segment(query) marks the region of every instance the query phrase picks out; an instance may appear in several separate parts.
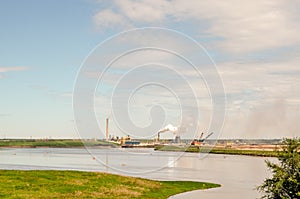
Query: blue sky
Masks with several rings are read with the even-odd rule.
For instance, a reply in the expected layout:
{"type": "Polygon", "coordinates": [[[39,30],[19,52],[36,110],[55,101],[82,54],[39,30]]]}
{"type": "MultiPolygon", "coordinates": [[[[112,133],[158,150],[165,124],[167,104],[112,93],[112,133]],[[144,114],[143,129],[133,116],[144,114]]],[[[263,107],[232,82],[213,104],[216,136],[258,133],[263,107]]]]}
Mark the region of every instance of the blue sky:
{"type": "MultiPolygon", "coordinates": [[[[0,112],[0,137],[70,137],[78,137],[73,116],[72,101],[73,86],[82,63],[91,50],[98,44],[114,34],[134,28],[154,27],[170,28],[188,35],[205,47],[215,62],[223,82],[227,98],[226,105],[226,117],[220,137],[227,138],[280,138],[284,136],[292,137],[298,135],[300,110],[300,72],[299,61],[300,39],[298,35],[300,30],[300,16],[298,12],[300,4],[296,2],[290,3],[283,1],[249,1],[242,3],[231,1],[221,3],[217,1],[152,1],[148,0],[138,1],[133,0],[113,1],[80,0],[46,1],[30,0],[26,1],[4,0],[0,2],[0,87],[1,91],[0,112]]],[[[97,99],[96,113],[106,112],[98,119],[102,121],[106,117],[110,117],[107,99],[97,99]]],[[[137,121],[143,122],[141,118],[147,104],[140,109],[136,107],[137,121]]],[[[115,125],[112,117],[112,131],[117,135],[123,135],[115,125]]],[[[205,132],[208,128],[204,123],[209,121],[204,119],[201,124],[205,132]]],[[[211,106],[204,99],[201,106],[211,106]]],[[[132,43],[141,41],[136,36],[132,43]]],[[[109,89],[109,86],[101,89],[109,89]]]]}

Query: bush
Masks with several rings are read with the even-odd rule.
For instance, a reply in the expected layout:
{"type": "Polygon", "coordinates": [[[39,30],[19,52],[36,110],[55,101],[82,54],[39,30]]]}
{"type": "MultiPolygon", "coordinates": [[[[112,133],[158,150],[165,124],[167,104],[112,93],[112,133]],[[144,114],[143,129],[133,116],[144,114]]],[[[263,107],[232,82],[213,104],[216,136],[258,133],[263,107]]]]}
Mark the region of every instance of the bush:
{"type": "Polygon", "coordinates": [[[271,178],[265,180],[262,185],[258,187],[258,191],[259,190],[265,194],[261,198],[274,199],[293,199],[300,198],[300,138],[296,138],[292,139],[283,139],[283,147],[281,151],[277,151],[278,155],[279,164],[271,163],[270,161],[266,161],[268,168],[272,171],[273,175],[271,178]]]}

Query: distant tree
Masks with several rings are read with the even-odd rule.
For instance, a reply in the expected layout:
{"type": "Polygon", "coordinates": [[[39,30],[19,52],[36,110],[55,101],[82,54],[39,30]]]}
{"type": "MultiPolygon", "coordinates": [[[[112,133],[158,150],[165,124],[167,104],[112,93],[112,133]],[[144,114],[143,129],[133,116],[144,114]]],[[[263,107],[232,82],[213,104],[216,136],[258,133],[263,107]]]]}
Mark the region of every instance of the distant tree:
{"type": "Polygon", "coordinates": [[[283,146],[282,150],[277,150],[278,156],[279,164],[271,163],[270,161],[266,161],[268,168],[272,171],[273,175],[271,178],[265,180],[262,185],[257,188],[257,189],[265,194],[261,198],[274,199],[300,199],[300,138],[295,138],[293,139],[283,139],[283,146]]]}

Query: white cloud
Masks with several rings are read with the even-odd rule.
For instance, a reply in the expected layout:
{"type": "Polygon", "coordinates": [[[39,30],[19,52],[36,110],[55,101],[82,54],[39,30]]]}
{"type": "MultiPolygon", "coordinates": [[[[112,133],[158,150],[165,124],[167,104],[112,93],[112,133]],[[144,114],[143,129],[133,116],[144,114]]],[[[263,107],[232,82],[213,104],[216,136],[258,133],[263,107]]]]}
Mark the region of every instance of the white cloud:
{"type": "Polygon", "coordinates": [[[124,27],[127,28],[129,27],[129,23],[127,23],[123,16],[109,9],[105,9],[107,10],[102,10],[96,14],[93,18],[94,22],[99,30],[108,29],[106,28],[119,27],[117,26],[124,28],[124,27]]]}
{"type": "Polygon", "coordinates": [[[0,79],[4,79],[6,77],[5,73],[10,72],[15,72],[27,70],[29,69],[29,67],[19,66],[15,66],[11,67],[0,67],[0,79]]]}
{"type": "Polygon", "coordinates": [[[191,1],[175,0],[171,1],[163,0],[145,0],[141,1],[129,0],[114,1],[113,6],[114,10],[110,9],[102,10],[95,15],[96,21],[96,25],[101,28],[115,27],[118,26],[122,28],[131,26],[151,25],[158,26],[163,25],[167,26],[175,22],[184,22],[192,21],[200,33],[208,34],[213,37],[217,37],[221,38],[214,44],[218,47],[226,51],[235,53],[246,52],[250,52],[293,45],[300,42],[300,38],[298,34],[300,30],[299,15],[294,7],[299,7],[298,2],[264,0],[248,1],[241,2],[234,0],[224,2],[215,0],[211,1],[191,1]],[[203,23],[208,24],[205,30],[201,29],[203,23]]]}
{"type": "Polygon", "coordinates": [[[289,10],[285,7],[288,2],[274,1],[249,1],[231,6],[225,5],[217,10],[221,13],[212,20],[210,29],[209,30],[212,34],[224,38],[224,41],[219,43],[220,47],[233,52],[248,52],[267,49],[275,47],[279,47],[293,45],[296,41],[298,44],[300,40],[298,36],[299,28],[299,22],[290,16],[289,10]]]}
{"type": "Polygon", "coordinates": [[[2,73],[14,71],[20,71],[27,70],[30,68],[28,67],[20,66],[17,66],[13,67],[0,67],[0,73],[2,73]]]}
{"type": "Polygon", "coordinates": [[[219,64],[219,70],[223,79],[226,92],[228,97],[227,102],[227,117],[223,135],[224,137],[263,138],[270,138],[286,136],[289,137],[296,136],[297,129],[300,128],[299,124],[296,120],[300,115],[300,107],[299,103],[300,95],[300,85],[299,81],[300,77],[299,59],[294,59],[287,61],[264,63],[248,63],[240,64],[232,62],[224,64],[219,64]]]}
{"type": "Polygon", "coordinates": [[[149,22],[149,23],[162,21],[165,20],[166,16],[170,10],[169,11],[170,6],[170,2],[166,1],[156,0],[135,1],[129,0],[124,0],[122,1],[117,1],[116,3],[124,15],[133,21],[142,22],[149,22]]]}
{"type": "Polygon", "coordinates": [[[223,79],[226,90],[230,93],[239,93],[245,90],[252,90],[263,94],[263,97],[268,97],[276,98],[280,97],[291,98],[300,98],[300,94],[294,92],[299,88],[299,80],[300,76],[299,59],[293,59],[289,61],[271,62],[258,63],[260,62],[239,64],[239,63],[232,62],[220,64],[218,65],[219,71],[223,79]]]}
{"type": "MultiPolygon", "coordinates": [[[[300,127],[296,118],[299,118],[300,110],[299,102],[300,96],[300,79],[299,55],[295,51],[285,47],[292,47],[299,46],[300,42],[299,34],[300,30],[300,16],[298,12],[300,4],[295,2],[263,0],[247,1],[242,2],[233,0],[225,1],[189,1],[175,0],[171,1],[165,0],[156,1],[146,0],[139,1],[131,0],[115,1],[107,9],[114,14],[112,18],[102,19],[107,21],[105,28],[118,27],[122,29],[126,27],[157,26],[173,27],[177,24],[193,24],[196,31],[200,35],[209,35],[209,45],[216,52],[222,51],[229,52],[230,57],[225,57],[230,61],[216,63],[223,81],[228,98],[226,124],[224,130],[223,137],[245,137],[249,138],[270,137],[293,136],[300,127]],[[267,57],[262,61],[257,61],[255,54],[250,53],[259,53],[259,57],[267,57]],[[244,53],[248,56],[237,59],[238,53],[244,53]],[[271,56],[280,51],[280,56],[271,56]],[[245,60],[242,64],[239,60],[245,60]]],[[[151,60],[151,56],[156,58],[161,63],[171,63],[172,67],[177,63],[172,57],[160,52],[136,56],[128,56],[117,65],[117,69],[126,69],[126,67],[151,60]]],[[[157,34],[152,34],[157,38],[157,42],[161,42],[170,49],[182,49],[186,47],[173,38],[163,37],[157,34]]],[[[199,75],[191,68],[186,67],[179,72],[185,76],[195,85],[202,85],[199,75]]],[[[130,43],[141,43],[149,40],[143,35],[132,35],[132,38],[125,38],[130,43]]],[[[116,80],[115,73],[108,78],[107,84],[116,80]]],[[[207,91],[205,87],[199,87],[196,91],[201,94],[207,91]]],[[[203,107],[207,107],[209,101],[200,98],[203,107]]],[[[192,37],[199,39],[199,35],[192,35],[192,37]]],[[[182,51],[191,53],[188,48],[182,51]]],[[[162,71],[161,75],[169,76],[162,71]]],[[[203,126],[208,123],[204,121],[203,126]]],[[[143,78],[142,74],[139,78],[143,78]]]]}

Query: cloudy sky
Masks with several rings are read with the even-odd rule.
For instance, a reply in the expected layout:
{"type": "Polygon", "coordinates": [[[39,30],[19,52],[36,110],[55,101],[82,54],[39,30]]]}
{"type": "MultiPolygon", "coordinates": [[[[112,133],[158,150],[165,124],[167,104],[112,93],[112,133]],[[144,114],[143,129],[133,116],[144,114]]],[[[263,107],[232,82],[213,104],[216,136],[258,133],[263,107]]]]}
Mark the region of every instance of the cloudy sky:
{"type": "MultiPolygon", "coordinates": [[[[9,137],[64,137],[73,138],[79,136],[75,126],[75,121],[73,111],[72,96],[78,73],[84,72],[86,78],[96,82],[101,71],[81,71],[92,49],[115,34],[135,28],[156,27],[177,31],[194,40],[204,47],[215,64],[226,94],[226,106],[223,110],[226,114],[221,131],[217,133],[221,138],[277,138],[299,136],[300,100],[300,16],[299,11],[300,5],[299,1],[274,1],[270,0],[238,1],[234,0],[222,1],[145,0],[139,1],[132,0],[112,1],[82,0],[73,1],[69,0],[48,0],[44,1],[32,0],[23,1],[11,0],[1,0],[0,7],[0,86],[1,91],[0,112],[0,138],[9,137]]],[[[209,100],[211,90],[207,90],[202,78],[198,79],[193,70],[164,52],[153,51],[153,52],[129,55],[104,76],[102,88],[100,83],[96,90],[94,111],[98,117],[100,128],[103,128],[105,118],[110,117],[114,134],[122,136],[122,131],[115,126],[113,115],[118,108],[111,110],[108,105],[114,100],[123,98],[118,95],[112,101],[109,97],[120,81],[125,81],[124,75],[137,65],[148,64],[152,61],[149,57],[156,57],[155,61],[160,63],[144,69],[134,76],[126,76],[128,81],[124,85],[132,84],[152,75],[159,78],[168,80],[179,89],[186,91],[182,85],[163,65],[179,66],[177,71],[181,71],[178,77],[185,76],[194,89],[200,113],[199,128],[204,131],[209,129],[210,118],[214,115],[212,111],[218,102],[209,100]]],[[[140,92],[132,97],[130,117],[135,125],[143,127],[153,120],[151,116],[160,119],[161,109],[150,116],[147,108],[157,103],[167,110],[173,110],[168,121],[177,125],[181,109],[176,100],[172,94],[173,89],[165,93],[163,87],[153,85],[149,86],[146,92],[140,92]]],[[[198,57],[175,36],[155,34],[157,43],[163,44],[167,43],[169,48],[183,50],[192,57],[198,57]]],[[[145,33],[125,38],[131,44],[141,44],[154,45],[145,33]]],[[[104,54],[100,49],[99,53],[106,57],[114,57],[126,47],[114,42],[104,54]]],[[[215,67],[202,59],[198,64],[215,67]]],[[[96,59],[90,61],[97,66],[102,62],[96,59]]],[[[127,90],[119,85],[118,89],[128,94],[127,90]]],[[[191,97],[191,92],[184,97],[191,97]]],[[[116,105],[123,104],[121,100],[116,105]]]]}

